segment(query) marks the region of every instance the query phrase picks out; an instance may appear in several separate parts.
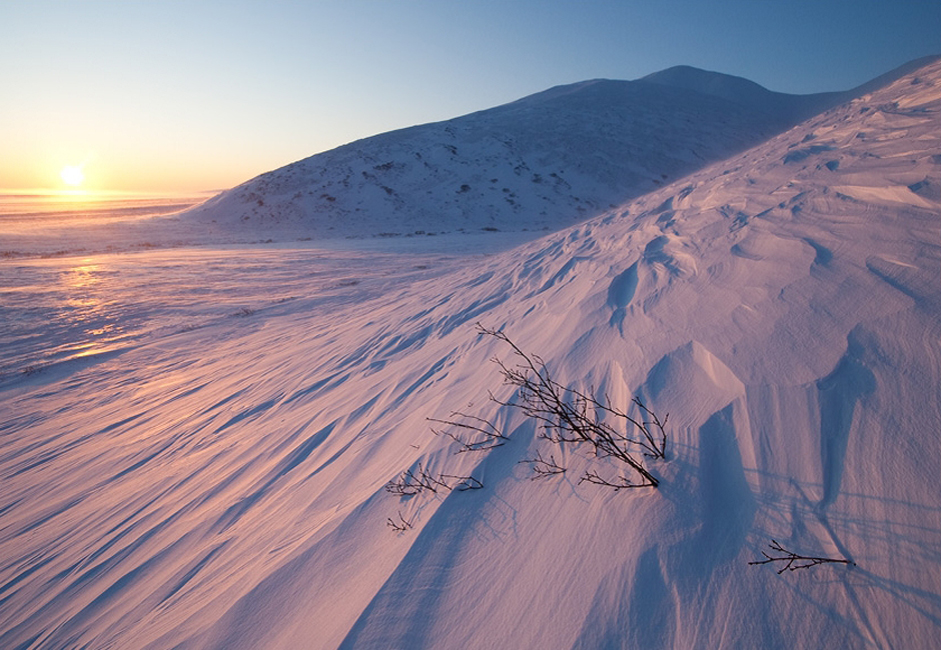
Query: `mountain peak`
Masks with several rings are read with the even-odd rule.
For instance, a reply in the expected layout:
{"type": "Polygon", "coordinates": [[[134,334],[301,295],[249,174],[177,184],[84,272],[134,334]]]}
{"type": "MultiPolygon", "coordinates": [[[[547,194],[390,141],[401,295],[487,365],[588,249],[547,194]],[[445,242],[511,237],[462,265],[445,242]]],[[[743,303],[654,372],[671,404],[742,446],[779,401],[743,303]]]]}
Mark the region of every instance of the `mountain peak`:
{"type": "Polygon", "coordinates": [[[752,81],[741,77],[705,70],[686,65],[678,65],[645,76],[637,81],[691,90],[739,103],[765,100],[771,95],[777,94],[752,81]]]}

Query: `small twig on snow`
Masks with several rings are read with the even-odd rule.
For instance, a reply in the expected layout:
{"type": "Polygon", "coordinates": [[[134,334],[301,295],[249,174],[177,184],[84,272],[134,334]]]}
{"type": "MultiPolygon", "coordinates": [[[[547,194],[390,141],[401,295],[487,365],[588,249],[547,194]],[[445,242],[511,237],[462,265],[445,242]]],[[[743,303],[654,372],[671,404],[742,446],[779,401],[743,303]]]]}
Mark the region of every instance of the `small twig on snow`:
{"type": "Polygon", "coordinates": [[[412,528],[414,523],[405,519],[400,511],[398,514],[398,522],[389,517],[387,520],[387,525],[397,532],[403,532],[412,528]]]}
{"type": "Polygon", "coordinates": [[[846,559],[822,557],[805,556],[787,550],[783,547],[777,541],[772,539],[772,543],[768,545],[773,551],[782,555],[770,555],[766,552],[762,551],[762,555],[766,558],[765,560],[748,562],[749,565],[758,565],[767,564],[775,562],[785,562],[784,566],[776,572],[781,575],[784,571],[794,571],[799,569],[803,569],[827,563],[837,563],[855,566],[855,562],[846,559]]]}
{"type": "Polygon", "coordinates": [[[445,420],[433,418],[427,418],[428,421],[434,422],[478,433],[483,435],[483,439],[477,440],[468,440],[457,434],[446,429],[440,430],[432,428],[432,432],[437,435],[443,435],[450,438],[459,444],[460,448],[456,453],[490,450],[503,445],[508,438],[504,435],[489,421],[483,418],[458,412],[453,412],[450,417],[457,417],[473,422],[450,420],[445,420]]]}
{"type": "Polygon", "coordinates": [[[636,483],[632,482],[621,474],[616,481],[609,480],[602,477],[595,471],[586,471],[579,480],[579,484],[584,482],[607,487],[613,488],[615,492],[625,489],[629,489],[647,487],[657,487],[644,479],[640,482],[636,483]]]}
{"type": "Polygon", "coordinates": [[[568,469],[561,466],[555,461],[554,456],[550,454],[550,458],[547,460],[542,457],[538,451],[535,458],[518,461],[520,464],[525,463],[529,463],[534,474],[529,478],[532,480],[547,478],[565,473],[568,469]]]}

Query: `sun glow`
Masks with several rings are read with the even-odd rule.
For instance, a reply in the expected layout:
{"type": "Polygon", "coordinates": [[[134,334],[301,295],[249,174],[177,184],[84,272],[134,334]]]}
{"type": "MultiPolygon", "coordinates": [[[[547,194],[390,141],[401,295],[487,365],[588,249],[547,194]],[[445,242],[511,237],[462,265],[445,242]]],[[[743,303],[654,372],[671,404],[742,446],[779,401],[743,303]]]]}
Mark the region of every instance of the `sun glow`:
{"type": "Polygon", "coordinates": [[[63,181],[68,185],[74,187],[78,187],[85,179],[85,177],[81,166],[66,166],[61,170],[60,175],[63,181]]]}

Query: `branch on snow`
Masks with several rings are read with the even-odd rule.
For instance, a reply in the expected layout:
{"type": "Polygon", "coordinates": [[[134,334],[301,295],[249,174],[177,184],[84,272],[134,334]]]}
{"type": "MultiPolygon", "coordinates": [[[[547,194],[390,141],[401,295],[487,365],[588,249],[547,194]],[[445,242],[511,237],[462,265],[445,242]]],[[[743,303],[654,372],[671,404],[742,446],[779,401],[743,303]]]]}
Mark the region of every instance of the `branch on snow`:
{"type": "Polygon", "coordinates": [[[400,511],[398,514],[398,520],[393,520],[391,517],[387,519],[387,525],[395,531],[398,532],[404,532],[414,527],[411,521],[405,519],[400,511]]]}
{"type": "Polygon", "coordinates": [[[386,491],[401,496],[412,496],[427,491],[435,494],[440,490],[449,491],[453,490],[462,491],[483,488],[482,482],[471,476],[462,476],[443,474],[435,475],[430,473],[419,463],[416,468],[407,470],[394,479],[390,480],[384,487],[386,491]]]}
{"type": "Polygon", "coordinates": [[[856,564],[848,559],[806,556],[795,553],[787,550],[778,542],[772,539],[772,543],[768,545],[776,555],[770,555],[766,552],[762,551],[762,555],[766,558],[765,560],[748,562],[749,565],[757,565],[768,564],[776,562],[783,562],[784,564],[776,573],[781,574],[785,571],[794,571],[799,569],[803,569],[827,563],[837,563],[855,566],[856,564]]]}
{"type": "Polygon", "coordinates": [[[455,433],[448,429],[439,430],[432,427],[432,432],[436,435],[442,435],[450,438],[461,446],[456,453],[490,450],[503,445],[508,438],[504,435],[488,420],[478,417],[457,412],[453,412],[450,416],[461,420],[445,420],[433,418],[427,418],[428,421],[442,424],[462,430],[464,434],[455,433]],[[470,435],[477,438],[467,438],[466,435],[470,435]]]}
{"type": "Polygon", "coordinates": [[[601,479],[597,474],[586,474],[582,481],[619,488],[657,486],[660,482],[644,465],[641,458],[666,459],[666,439],[665,426],[669,416],[664,416],[662,420],[636,397],[632,401],[639,410],[641,415],[634,417],[612,405],[606,395],[604,402],[595,397],[592,391],[585,392],[562,385],[554,379],[540,356],[526,354],[501,331],[489,329],[477,323],[479,333],[496,338],[510,346],[519,363],[510,367],[498,358],[492,359],[499,367],[505,383],[517,387],[516,401],[504,401],[490,395],[491,400],[501,405],[517,409],[542,424],[542,436],[554,443],[588,443],[597,457],[613,457],[627,465],[640,478],[633,480],[623,477],[615,483],[601,479]],[[618,429],[607,422],[605,418],[612,419],[621,425],[618,429]]]}
{"type": "Polygon", "coordinates": [[[566,472],[567,468],[560,466],[551,454],[547,461],[543,456],[538,451],[535,458],[518,461],[518,463],[529,463],[534,475],[530,477],[531,481],[545,478],[549,478],[556,475],[560,475],[566,472]]]}

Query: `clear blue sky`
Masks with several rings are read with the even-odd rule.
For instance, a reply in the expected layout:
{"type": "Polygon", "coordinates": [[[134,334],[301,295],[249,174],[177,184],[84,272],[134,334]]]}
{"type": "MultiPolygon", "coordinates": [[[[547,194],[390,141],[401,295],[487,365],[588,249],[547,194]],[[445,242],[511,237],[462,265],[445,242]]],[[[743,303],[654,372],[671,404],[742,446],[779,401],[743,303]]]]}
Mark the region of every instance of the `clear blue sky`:
{"type": "Polygon", "coordinates": [[[941,51],[941,2],[937,0],[794,0],[790,1],[736,0],[583,1],[565,0],[312,0],[305,2],[177,2],[23,1],[2,2],[0,19],[0,188],[57,187],[62,166],[83,164],[88,188],[127,190],[190,190],[228,187],[273,168],[359,138],[410,125],[450,118],[510,101],[552,86],[593,78],[633,79],[679,63],[747,77],[775,91],[802,93],[851,88],[912,59],[941,51]]]}

